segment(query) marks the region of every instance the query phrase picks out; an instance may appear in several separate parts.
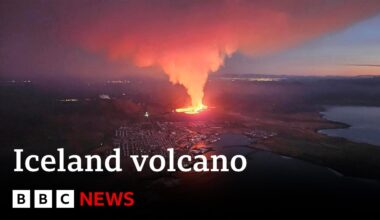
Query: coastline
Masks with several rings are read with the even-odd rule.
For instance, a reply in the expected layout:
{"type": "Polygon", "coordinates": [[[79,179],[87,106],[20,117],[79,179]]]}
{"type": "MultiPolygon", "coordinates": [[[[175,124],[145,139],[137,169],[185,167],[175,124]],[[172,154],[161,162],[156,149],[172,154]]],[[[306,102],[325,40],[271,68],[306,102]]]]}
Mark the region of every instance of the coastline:
{"type": "Polygon", "coordinates": [[[354,142],[360,144],[368,144],[379,147],[380,145],[380,140],[376,137],[380,134],[378,129],[378,121],[376,120],[378,117],[380,108],[373,106],[333,106],[331,107],[327,107],[322,111],[320,113],[322,119],[330,122],[336,125],[335,127],[331,127],[319,129],[315,130],[320,134],[325,135],[330,137],[343,138],[349,141],[354,142]]]}
{"type": "Polygon", "coordinates": [[[250,144],[251,148],[272,152],[280,155],[303,160],[311,163],[331,169],[347,177],[352,177],[373,180],[380,180],[380,166],[376,161],[380,160],[380,151],[379,147],[370,144],[354,142],[342,137],[333,137],[320,133],[319,130],[330,129],[348,128],[351,126],[344,123],[328,120],[318,111],[305,113],[303,120],[296,123],[292,128],[288,126],[282,129],[287,130],[286,134],[279,133],[279,135],[270,139],[260,141],[254,144],[250,144]],[[303,133],[299,133],[301,128],[303,133]],[[306,122],[307,128],[304,127],[306,122]]]}

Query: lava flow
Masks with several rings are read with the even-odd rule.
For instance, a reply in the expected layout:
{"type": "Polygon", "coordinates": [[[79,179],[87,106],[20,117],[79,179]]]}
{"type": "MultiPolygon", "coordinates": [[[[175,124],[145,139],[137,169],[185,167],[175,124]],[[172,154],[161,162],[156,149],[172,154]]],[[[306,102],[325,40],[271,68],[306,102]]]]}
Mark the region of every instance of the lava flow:
{"type": "Polygon", "coordinates": [[[182,108],[179,108],[175,110],[176,112],[190,114],[197,114],[206,110],[207,110],[208,107],[206,105],[200,104],[199,105],[182,108]]]}

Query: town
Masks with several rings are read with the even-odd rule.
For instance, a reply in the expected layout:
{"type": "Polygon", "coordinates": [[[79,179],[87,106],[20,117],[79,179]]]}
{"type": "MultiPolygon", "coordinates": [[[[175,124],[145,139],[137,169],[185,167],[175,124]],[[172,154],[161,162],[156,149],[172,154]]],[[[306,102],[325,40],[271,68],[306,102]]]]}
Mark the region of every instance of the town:
{"type": "Polygon", "coordinates": [[[207,145],[218,141],[222,126],[215,123],[202,121],[182,122],[155,122],[148,121],[129,125],[123,125],[116,129],[113,141],[113,147],[122,149],[122,156],[137,155],[158,155],[156,154],[165,155],[167,148],[175,148],[177,155],[190,154],[194,155],[204,153],[211,150],[207,145]]]}

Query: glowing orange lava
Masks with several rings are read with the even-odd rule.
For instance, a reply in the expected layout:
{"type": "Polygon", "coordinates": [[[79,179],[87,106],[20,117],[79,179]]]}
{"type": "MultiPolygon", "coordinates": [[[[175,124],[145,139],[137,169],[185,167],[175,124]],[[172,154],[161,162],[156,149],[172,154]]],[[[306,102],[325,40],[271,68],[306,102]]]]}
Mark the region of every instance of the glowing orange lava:
{"type": "Polygon", "coordinates": [[[176,112],[190,114],[197,114],[201,112],[206,110],[208,107],[206,105],[200,104],[199,105],[182,108],[179,108],[175,110],[176,112]]]}

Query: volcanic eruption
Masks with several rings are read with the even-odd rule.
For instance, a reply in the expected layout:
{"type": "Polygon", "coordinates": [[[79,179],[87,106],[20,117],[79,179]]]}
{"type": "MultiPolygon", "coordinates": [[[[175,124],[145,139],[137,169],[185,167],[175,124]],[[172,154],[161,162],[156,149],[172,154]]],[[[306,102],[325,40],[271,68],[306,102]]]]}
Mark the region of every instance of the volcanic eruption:
{"type": "Polygon", "coordinates": [[[203,102],[205,84],[209,74],[215,72],[223,65],[225,58],[236,52],[252,56],[256,56],[266,54],[296,45],[325,33],[342,28],[379,11],[380,5],[377,1],[373,0],[359,2],[355,0],[321,2],[309,0],[276,1],[272,0],[264,1],[259,0],[183,1],[143,1],[95,1],[90,1],[64,8],[62,12],[64,25],[62,35],[69,36],[70,41],[80,45],[90,51],[105,54],[112,60],[132,61],[137,67],[154,67],[168,75],[170,82],[184,86],[191,100],[188,107],[178,109],[175,111],[195,114],[208,108],[203,102]]]}

